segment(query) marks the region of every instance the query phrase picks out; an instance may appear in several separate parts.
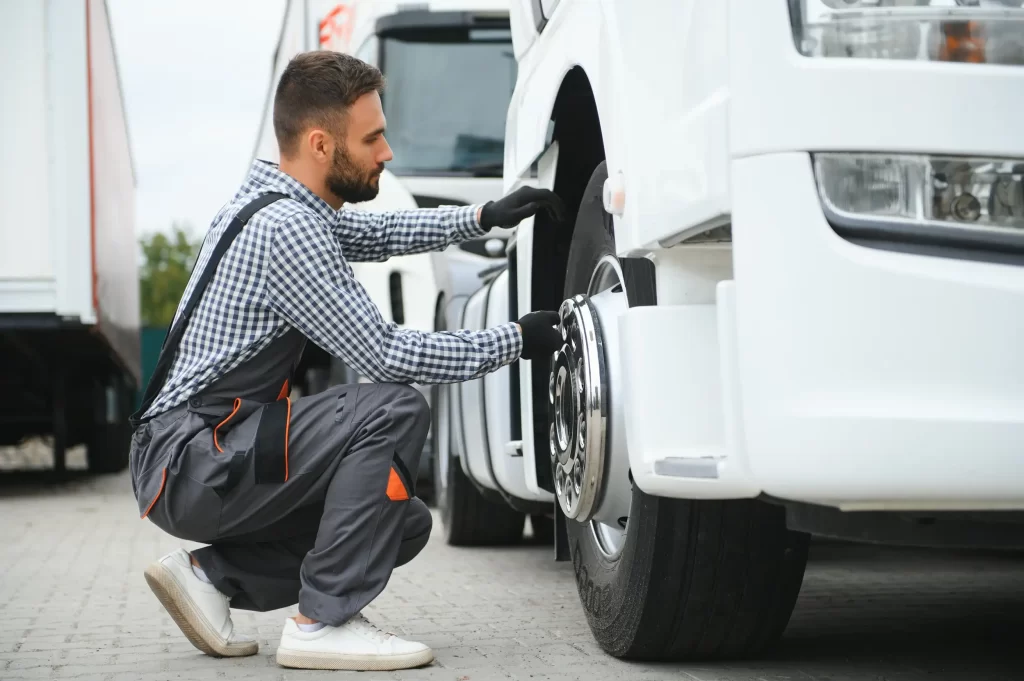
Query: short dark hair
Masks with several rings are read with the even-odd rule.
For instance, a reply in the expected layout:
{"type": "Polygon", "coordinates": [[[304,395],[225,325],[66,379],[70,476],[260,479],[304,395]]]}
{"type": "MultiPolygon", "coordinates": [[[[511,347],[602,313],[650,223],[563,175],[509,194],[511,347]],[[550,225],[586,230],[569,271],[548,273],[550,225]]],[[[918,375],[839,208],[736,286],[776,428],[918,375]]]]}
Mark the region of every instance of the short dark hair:
{"type": "Polygon", "coordinates": [[[273,115],[274,130],[282,156],[293,156],[299,136],[310,124],[340,133],[344,128],[346,110],[358,99],[372,91],[383,92],[384,78],[377,68],[355,57],[334,51],[319,50],[299,54],[290,60],[280,78],[275,95],[273,115]]]}

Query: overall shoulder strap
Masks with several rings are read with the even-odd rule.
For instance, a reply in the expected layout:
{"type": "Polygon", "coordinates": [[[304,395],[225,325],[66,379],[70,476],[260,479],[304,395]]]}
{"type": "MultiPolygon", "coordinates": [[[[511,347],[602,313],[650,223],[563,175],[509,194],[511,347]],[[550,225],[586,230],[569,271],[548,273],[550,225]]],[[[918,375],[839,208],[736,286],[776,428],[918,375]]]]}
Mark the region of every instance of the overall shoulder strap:
{"type": "Polygon", "coordinates": [[[222,257],[241,230],[256,212],[281,199],[287,198],[286,194],[273,192],[258,197],[243,207],[231,221],[215,246],[186,304],[177,318],[166,337],[140,407],[130,418],[132,428],[136,429],[141,422],[142,416],[150,407],[162,388],[189,321],[207,286],[212,279],[222,257]]]}

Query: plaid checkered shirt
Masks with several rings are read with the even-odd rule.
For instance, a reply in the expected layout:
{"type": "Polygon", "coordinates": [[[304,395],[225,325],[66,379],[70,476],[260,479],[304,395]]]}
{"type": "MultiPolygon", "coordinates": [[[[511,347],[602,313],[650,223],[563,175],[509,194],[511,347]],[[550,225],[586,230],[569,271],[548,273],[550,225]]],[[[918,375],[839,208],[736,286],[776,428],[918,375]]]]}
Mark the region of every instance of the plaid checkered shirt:
{"type": "Polygon", "coordinates": [[[177,313],[181,311],[217,242],[236,213],[251,200],[266,193],[281,192],[288,196],[257,212],[226,251],[188,325],[164,386],[144,416],[154,416],[182,403],[258,353],[293,328],[375,382],[449,383],[475,379],[516,360],[522,351],[522,337],[512,322],[488,329],[434,332],[403,329],[385,321],[347,262],[382,262],[393,256],[439,250],[486,232],[477,221],[477,206],[453,207],[374,213],[344,207],[338,211],[270,162],[255,160],[242,187],[214,218],[177,313]]]}

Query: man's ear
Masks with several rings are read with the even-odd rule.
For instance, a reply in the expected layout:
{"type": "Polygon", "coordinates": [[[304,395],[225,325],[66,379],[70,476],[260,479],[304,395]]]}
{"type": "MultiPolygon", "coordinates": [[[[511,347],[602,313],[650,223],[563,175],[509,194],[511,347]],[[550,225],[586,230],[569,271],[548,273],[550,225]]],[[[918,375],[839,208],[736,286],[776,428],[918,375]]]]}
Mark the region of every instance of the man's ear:
{"type": "Polygon", "coordinates": [[[314,128],[308,132],[306,138],[308,147],[311,154],[314,159],[319,162],[327,162],[333,157],[332,141],[324,131],[318,128],[314,128]]]}

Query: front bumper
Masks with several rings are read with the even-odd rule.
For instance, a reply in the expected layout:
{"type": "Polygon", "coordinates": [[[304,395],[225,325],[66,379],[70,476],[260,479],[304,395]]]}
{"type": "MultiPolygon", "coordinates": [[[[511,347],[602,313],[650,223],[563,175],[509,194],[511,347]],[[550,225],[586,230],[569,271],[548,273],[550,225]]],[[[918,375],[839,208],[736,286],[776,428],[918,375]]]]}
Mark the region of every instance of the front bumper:
{"type": "Polygon", "coordinates": [[[626,380],[624,398],[631,469],[638,486],[651,493],[684,498],[735,498],[762,495],[852,509],[1024,509],[1024,359],[1017,346],[1024,334],[1024,266],[888,251],[854,244],[838,236],[823,216],[807,153],[779,153],[741,159],[733,163],[733,280],[718,283],[716,306],[685,305],[630,309],[619,323],[626,380]],[[660,345],[639,350],[640,339],[660,345]]]}

